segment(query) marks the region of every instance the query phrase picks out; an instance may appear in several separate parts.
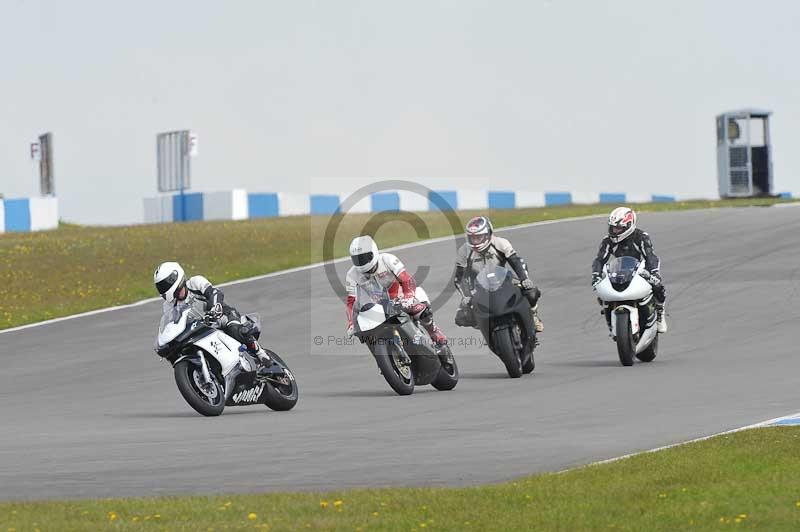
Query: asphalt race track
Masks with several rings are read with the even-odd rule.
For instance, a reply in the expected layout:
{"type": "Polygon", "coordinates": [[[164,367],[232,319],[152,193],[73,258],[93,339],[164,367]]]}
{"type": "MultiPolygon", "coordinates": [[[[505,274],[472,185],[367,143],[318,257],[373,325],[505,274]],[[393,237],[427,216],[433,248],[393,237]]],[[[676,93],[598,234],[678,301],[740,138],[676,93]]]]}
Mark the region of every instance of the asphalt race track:
{"type": "MultiPolygon", "coordinates": [[[[485,348],[464,345],[476,333],[452,325],[458,299],[454,295],[435,315],[451,338],[463,378],[453,392],[437,392],[427,385],[408,398],[396,396],[382,378],[364,346],[328,346],[327,336],[342,336],[345,323],[342,305],[331,293],[321,267],[226,288],[226,299],[243,311],[260,312],[265,322],[265,345],[283,354],[299,380],[302,395],[295,410],[281,414],[262,407],[228,408],[219,419],[198,416],[179,396],[169,365],[157,359],[152,350],[161,305],[155,303],[0,335],[2,419],[0,435],[0,499],[65,498],[283,490],[304,490],[387,485],[463,485],[502,480],[529,473],[551,471],[702,436],[800,410],[797,331],[800,258],[800,208],[748,208],[641,215],[640,226],[652,233],[668,290],[669,335],[664,336],[655,362],[621,368],[590,287],[589,267],[605,228],[603,219],[573,221],[502,232],[527,259],[544,294],[540,311],[546,327],[534,375],[510,381],[498,359],[485,348]],[[323,346],[314,346],[314,336],[322,336],[323,346]]],[[[454,254],[454,242],[437,242],[397,252],[412,271],[423,264],[432,267],[424,286],[434,296],[448,286],[454,254]]]]}

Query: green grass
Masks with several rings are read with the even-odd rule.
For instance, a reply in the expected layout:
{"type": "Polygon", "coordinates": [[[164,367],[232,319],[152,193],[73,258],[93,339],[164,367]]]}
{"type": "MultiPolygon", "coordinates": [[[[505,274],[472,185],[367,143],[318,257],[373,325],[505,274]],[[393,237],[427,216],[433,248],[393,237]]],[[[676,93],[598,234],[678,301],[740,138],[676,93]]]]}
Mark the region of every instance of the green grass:
{"type": "MultiPolygon", "coordinates": [[[[152,273],[159,262],[178,259],[190,273],[202,273],[215,284],[320,261],[325,230],[331,218],[302,216],[231,222],[210,222],[122,227],[85,227],[64,223],[56,230],[38,233],[9,233],[0,235],[0,284],[5,292],[0,299],[0,329],[153,297],[152,273]]],[[[335,218],[342,222],[332,247],[333,256],[345,256],[350,239],[361,232],[375,231],[380,245],[385,247],[453,233],[453,228],[441,214],[427,212],[411,214],[350,215],[335,218]],[[408,224],[420,229],[419,235],[408,224]]],[[[484,212],[489,214],[497,227],[521,223],[609,212],[610,205],[573,205],[567,206],[484,212]]],[[[748,199],[744,200],[706,201],[648,204],[637,206],[640,211],[680,210],[770,204],[782,201],[774,199],[748,199]]],[[[460,231],[463,224],[476,211],[461,211],[456,229],[460,231]]],[[[598,223],[598,236],[603,232],[602,224],[598,223]]]]}
{"type": "Polygon", "coordinates": [[[560,474],[546,474],[522,478],[512,482],[471,488],[421,488],[377,489],[319,493],[282,493],[222,496],[91,500],[63,502],[18,502],[0,503],[2,530],[213,530],[396,530],[400,531],[471,530],[624,530],[631,531],[740,530],[797,531],[800,527],[800,427],[777,427],[745,431],[602,465],[588,466],[560,474]]]}

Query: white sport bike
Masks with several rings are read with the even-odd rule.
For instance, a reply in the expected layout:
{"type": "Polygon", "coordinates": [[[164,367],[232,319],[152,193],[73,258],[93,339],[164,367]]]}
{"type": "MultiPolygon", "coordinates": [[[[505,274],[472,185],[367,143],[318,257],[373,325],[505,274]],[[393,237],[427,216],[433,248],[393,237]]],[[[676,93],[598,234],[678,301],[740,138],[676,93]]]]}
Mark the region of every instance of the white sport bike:
{"type": "MultiPolygon", "coordinates": [[[[292,409],[298,400],[298,387],[293,374],[283,360],[273,351],[265,350],[273,361],[272,370],[267,378],[258,377],[256,371],[258,362],[239,342],[219,329],[219,323],[212,320],[193,304],[181,303],[174,307],[167,306],[160,322],[156,348],[157,354],[172,364],[177,387],[188,404],[199,413],[205,416],[219,416],[226,406],[239,406],[264,404],[273,410],[284,411],[292,409]]],[[[242,316],[256,325],[256,337],[260,336],[260,321],[257,314],[242,316]]]]}
{"type": "Polygon", "coordinates": [[[656,358],[658,347],[657,316],[649,272],[645,268],[644,262],[628,256],[614,258],[606,264],[603,271],[604,277],[592,286],[603,306],[603,312],[610,327],[611,335],[616,343],[620,361],[623,366],[632,366],[635,357],[644,362],[650,362],[656,358]]]}

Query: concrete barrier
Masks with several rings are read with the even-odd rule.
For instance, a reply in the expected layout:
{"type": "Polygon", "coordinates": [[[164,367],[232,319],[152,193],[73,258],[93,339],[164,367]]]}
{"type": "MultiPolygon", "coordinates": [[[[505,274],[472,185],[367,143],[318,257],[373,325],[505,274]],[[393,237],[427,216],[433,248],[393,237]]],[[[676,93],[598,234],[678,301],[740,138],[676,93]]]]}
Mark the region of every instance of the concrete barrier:
{"type": "MultiPolygon", "coordinates": [[[[494,209],[507,209],[578,204],[597,204],[622,205],[627,203],[672,202],[681,199],[673,195],[643,193],[568,191],[496,190],[464,189],[460,190],[432,190],[425,196],[407,190],[377,192],[366,196],[349,207],[348,212],[356,213],[411,211],[439,211],[449,209],[475,210],[494,209]]],[[[297,215],[331,215],[341,212],[343,200],[349,196],[345,193],[339,194],[307,194],[272,192],[249,193],[241,188],[228,191],[186,194],[182,200],[177,194],[144,199],[145,223],[162,223],[185,220],[232,220],[297,215]]]]}
{"type": "Polygon", "coordinates": [[[48,230],[57,228],[59,223],[58,199],[54,197],[37,197],[33,198],[17,198],[0,200],[0,232],[23,232],[48,230]]]}

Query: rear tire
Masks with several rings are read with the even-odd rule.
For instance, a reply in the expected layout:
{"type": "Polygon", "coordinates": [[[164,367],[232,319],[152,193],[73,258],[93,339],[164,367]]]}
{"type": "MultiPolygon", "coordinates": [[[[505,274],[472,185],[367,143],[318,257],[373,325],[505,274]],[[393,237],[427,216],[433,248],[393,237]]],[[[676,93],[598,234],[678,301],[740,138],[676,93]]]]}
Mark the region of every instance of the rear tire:
{"type": "MultiPolygon", "coordinates": [[[[459,371],[455,360],[451,355],[452,361],[452,365],[443,360],[437,376],[431,383],[432,386],[438,390],[443,391],[451,390],[457,385],[459,378],[459,371]]],[[[447,349],[449,354],[449,347],[446,346],[442,349],[447,349]]],[[[440,360],[444,358],[446,357],[440,357],[440,360]]]]}
{"type": "Polygon", "coordinates": [[[514,347],[513,341],[511,337],[511,332],[509,328],[504,328],[495,332],[495,345],[506,368],[508,374],[510,378],[519,378],[522,374],[522,366],[518,355],[514,347]]]}
{"type": "Polygon", "coordinates": [[[407,376],[401,373],[400,365],[396,359],[403,348],[393,343],[387,344],[387,353],[381,354],[373,354],[376,362],[385,380],[396,393],[400,395],[411,395],[415,389],[413,370],[411,366],[404,366],[402,371],[406,372],[407,376]]]}
{"type": "Polygon", "coordinates": [[[630,317],[626,311],[617,315],[616,322],[616,341],[620,363],[624,366],[632,366],[635,350],[630,322],[630,317]]]}
{"type": "Polygon", "coordinates": [[[535,368],[535,364],[534,355],[533,351],[532,351],[529,358],[522,366],[523,374],[529,374],[533,372],[535,368]]]}
{"type": "Polygon", "coordinates": [[[636,356],[640,361],[645,362],[652,362],[656,358],[658,349],[659,336],[657,333],[655,337],[649,346],[640,353],[639,352],[636,356]]]}
{"type": "Polygon", "coordinates": [[[210,417],[218,416],[223,412],[225,405],[225,395],[221,385],[217,381],[213,374],[211,375],[215,392],[209,396],[200,389],[197,382],[198,378],[202,383],[202,369],[188,360],[183,360],[174,366],[174,375],[177,386],[181,394],[188,404],[196,411],[202,415],[210,417]]]}
{"type": "Polygon", "coordinates": [[[281,358],[276,353],[267,350],[266,353],[283,367],[291,385],[283,385],[267,381],[262,398],[266,406],[275,411],[287,411],[292,409],[296,404],[299,398],[299,388],[292,372],[281,358]]]}

